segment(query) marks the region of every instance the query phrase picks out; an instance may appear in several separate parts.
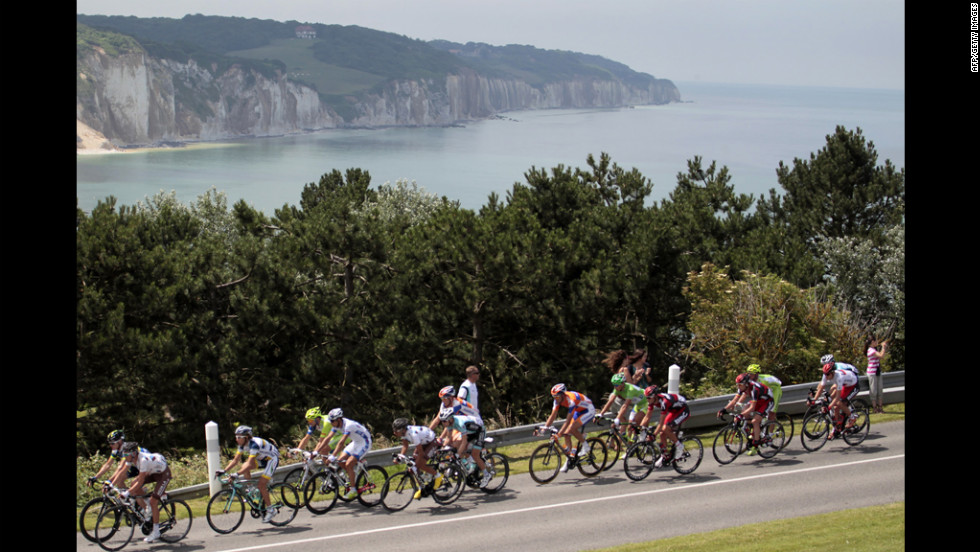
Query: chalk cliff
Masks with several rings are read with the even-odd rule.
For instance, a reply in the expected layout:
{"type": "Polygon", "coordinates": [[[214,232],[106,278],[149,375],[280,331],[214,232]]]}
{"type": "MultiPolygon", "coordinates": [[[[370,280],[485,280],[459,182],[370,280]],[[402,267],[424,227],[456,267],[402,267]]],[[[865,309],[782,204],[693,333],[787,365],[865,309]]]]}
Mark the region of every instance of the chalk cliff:
{"type": "Polygon", "coordinates": [[[491,78],[467,69],[441,78],[390,80],[381,87],[349,97],[342,116],[322,100],[314,88],[290,81],[282,72],[271,75],[234,64],[219,71],[216,65],[205,67],[192,60],[182,63],[169,59],[158,59],[139,49],[111,55],[99,47],[78,54],[77,120],[102,135],[117,147],[147,146],[170,142],[206,141],[245,137],[271,136],[342,127],[445,126],[488,117],[501,112],[528,109],[614,107],[647,104],[661,104],[680,100],[680,93],[669,80],[653,79],[643,88],[612,79],[582,78],[533,86],[519,79],[491,78]]]}

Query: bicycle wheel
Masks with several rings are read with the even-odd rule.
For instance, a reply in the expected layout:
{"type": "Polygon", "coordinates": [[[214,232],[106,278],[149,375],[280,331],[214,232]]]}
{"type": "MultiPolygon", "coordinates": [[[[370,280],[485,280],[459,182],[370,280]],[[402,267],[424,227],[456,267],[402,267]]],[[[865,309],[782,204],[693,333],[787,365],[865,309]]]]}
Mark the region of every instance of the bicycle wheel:
{"type": "Polygon", "coordinates": [[[372,507],[381,503],[381,491],[384,484],[387,479],[387,473],[382,467],[371,465],[358,469],[357,480],[357,499],[364,507],[372,507]]]}
{"type": "Polygon", "coordinates": [[[761,426],[760,431],[765,437],[758,447],[758,452],[761,457],[766,459],[771,458],[777,454],[785,444],[785,434],[781,422],[773,420],[764,422],[761,426]]]}
{"type": "Polygon", "coordinates": [[[222,534],[227,534],[236,530],[243,521],[245,513],[245,505],[243,499],[230,489],[224,489],[216,494],[209,500],[206,512],[206,518],[210,527],[216,532],[222,534]]]}
{"type": "Polygon", "coordinates": [[[382,487],[381,496],[381,503],[384,509],[390,512],[395,512],[405,509],[413,500],[418,486],[410,472],[406,471],[395,473],[395,474],[388,478],[382,487]]]}
{"type": "Polygon", "coordinates": [[[336,475],[330,471],[323,471],[314,475],[307,483],[303,491],[305,505],[308,510],[315,515],[321,515],[327,513],[336,503],[341,492],[341,485],[336,475]]]}
{"type": "Polygon", "coordinates": [[[447,505],[455,501],[462,493],[466,478],[465,472],[458,462],[455,461],[441,464],[437,470],[444,476],[439,487],[433,489],[432,495],[434,500],[441,505],[447,505]]]}
{"type": "Polygon", "coordinates": [[[703,445],[701,439],[695,436],[681,436],[678,441],[683,445],[683,451],[678,458],[676,454],[673,463],[674,470],[683,475],[689,474],[695,471],[701,463],[703,456],[703,445]]]}
{"type": "Polygon", "coordinates": [[[652,441],[640,441],[630,446],[626,451],[624,459],[624,469],[628,478],[634,481],[640,481],[647,477],[653,470],[655,461],[661,455],[659,445],[652,441]]]}
{"type": "Polygon", "coordinates": [[[94,525],[95,542],[103,549],[109,551],[119,550],[127,545],[132,539],[137,522],[126,506],[114,505],[100,513],[94,525]]]}
{"type": "Polygon", "coordinates": [[[102,496],[99,496],[88,501],[81,510],[78,522],[80,530],[85,538],[92,543],[96,542],[94,531],[96,522],[100,514],[113,506],[113,502],[109,499],[102,496]]]}
{"type": "MultiPolygon", "coordinates": [[[[297,503],[288,505],[293,508],[301,508],[305,506],[304,494],[303,491],[306,481],[311,475],[306,475],[307,471],[305,467],[298,467],[288,472],[281,482],[292,485],[296,491],[297,503]]],[[[291,494],[287,493],[284,496],[284,500],[288,500],[292,498],[291,494]]]]}
{"type": "Polygon", "coordinates": [[[160,505],[160,526],[161,540],[168,543],[174,543],[184,538],[188,533],[191,527],[193,518],[192,512],[188,504],[182,500],[175,500],[169,499],[160,505]]]}
{"type": "Polygon", "coordinates": [[[862,443],[868,436],[870,428],[870,421],[869,414],[867,409],[855,410],[857,417],[855,422],[851,428],[845,429],[843,436],[844,441],[849,445],[853,446],[862,443]]]}
{"type": "Polygon", "coordinates": [[[804,448],[808,451],[812,452],[818,450],[826,444],[831,426],[831,422],[828,416],[820,412],[815,412],[804,418],[801,428],[801,441],[804,448]]]}
{"type": "Polygon", "coordinates": [[[776,420],[779,421],[783,428],[785,435],[785,439],[783,443],[783,449],[791,441],[795,433],[794,422],[792,416],[784,412],[777,412],[776,416],[776,420]]]}
{"type": "Polygon", "coordinates": [[[291,522],[296,516],[299,506],[293,506],[299,504],[300,500],[298,493],[293,485],[283,482],[270,484],[268,491],[271,503],[270,507],[278,509],[278,513],[269,523],[275,526],[284,526],[291,522]]]}
{"type": "Polygon", "coordinates": [[[487,468],[493,475],[491,479],[486,486],[479,489],[485,493],[490,494],[495,493],[504,487],[509,477],[509,464],[506,458],[501,453],[494,452],[484,456],[484,462],[487,468]]]}
{"type": "Polygon", "coordinates": [[[727,426],[718,433],[713,442],[713,456],[719,464],[724,465],[731,463],[743,450],[745,446],[745,435],[739,428],[731,426],[727,426]]]}
{"type": "Polygon", "coordinates": [[[613,430],[609,430],[603,435],[599,437],[605,443],[607,450],[607,460],[603,467],[603,470],[608,470],[613,467],[625,451],[625,444],[621,438],[613,430]]]}
{"type": "Polygon", "coordinates": [[[559,451],[557,444],[550,442],[541,445],[532,452],[529,461],[529,474],[534,481],[540,484],[545,484],[553,480],[557,475],[561,466],[565,460],[565,456],[559,451]]]}
{"type": "Polygon", "coordinates": [[[593,477],[597,475],[602,471],[608,456],[606,446],[601,439],[593,437],[586,440],[590,450],[584,455],[579,452],[576,465],[580,473],[586,477],[593,477]]]}

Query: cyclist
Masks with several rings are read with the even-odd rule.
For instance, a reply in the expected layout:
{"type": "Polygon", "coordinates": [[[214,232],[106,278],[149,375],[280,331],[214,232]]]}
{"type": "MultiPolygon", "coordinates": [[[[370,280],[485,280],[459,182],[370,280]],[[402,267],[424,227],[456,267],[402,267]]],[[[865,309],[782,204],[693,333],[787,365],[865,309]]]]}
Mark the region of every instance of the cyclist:
{"type": "MultiPolygon", "coordinates": [[[[568,411],[566,419],[558,433],[558,437],[564,437],[566,450],[569,450],[570,457],[577,458],[577,449],[571,446],[571,436],[575,437],[581,453],[587,454],[589,449],[581,428],[596,416],[594,405],[588,397],[581,393],[567,390],[565,384],[559,383],[552,387],[551,394],[554,400],[552,411],[542,428],[550,428],[557,417],[559,408],[565,406],[568,411]]],[[[571,467],[567,459],[559,470],[564,473],[571,467]]]]}
{"type": "Polygon", "coordinates": [[[269,523],[278,513],[278,509],[270,507],[272,503],[268,490],[268,486],[279,464],[279,452],[277,447],[271,442],[265,439],[253,436],[253,431],[250,426],[240,425],[235,429],[235,439],[238,446],[236,455],[224,469],[216,471],[216,476],[220,476],[238,464],[243,463],[237,474],[243,478],[248,479],[252,470],[257,468],[263,470],[259,477],[257,486],[261,494],[266,510],[262,523],[269,523]]]}
{"type": "Polygon", "coordinates": [[[754,381],[759,381],[768,387],[772,393],[773,397],[773,407],[769,414],[768,420],[775,420],[776,415],[781,397],[782,392],[781,387],[781,380],[770,374],[761,374],[761,367],[757,364],[752,364],[747,367],[747,371],[754,381]]]}
{"type": "MultiPolygon", "coordinates": [[[[611,379],[614,389],[603,408],[596,414],[596,418],[601,417],[610,408],[617,397],[623,399],[623,403],[613,423],[617,427],[626,421],[626,412],[632,407],[627,420],[633,423],[638,415],[648,417],[648,404],[645,398],[643,389],[626,381],[626,376],[621,373],[613,374],[611,379]]],[[[630,425],[628,432],[631,437],[635,430],[630,425]]]]}
{"type": "Polygon", "coordinates": [[[372,437],[366,427],[356,421],[345,418],[342,409],[334,408],[328,412],[327,418],[331,426],[330,433],[324,439],[329,440],[335,435],[341,436],[332,452],[328,457],[328,461],[337,463],[345,469],[351,486],[344,496],[345,499],[351,499],[357,496],[355,468],[357,462],[370,450],[372,443],[372,437]]]}
{"type": "Polygon", "coordinates": [[[123,493],[124,498],[136,493],[142,493],[143,486],[147,483],[154,482],[155,486],[149,500],[153,524],[152,532],[143,540],[148,543],[154,542],[160,538],[159,521],[159,504],[165,494],[167,486],[172,478],[171,472],[166,460],[161,454],[148,452],[141,448],[134,442],[127,442],[122,445],[121,450],[127,464],[136,467],[139,472],[132,484],[123,493]]]}
{"type": "Polygon", "coordinates": [[[761,418],[768,418],[769,414],[773,407],[773,395],[766,385],[752,380],[751,376],[747,372],[737,375],[736,380],[737,391],[734,398],[718,413],[718,417],[722,418],[726,410],[733,408],[742,397],[748,401],[740,415],[749,419],[752,425],[752,434],[750,446],[746,454],[753,455],[761,442],[761,418]]]}
{"type": "Polygon", "coordinates": [[[644,390],[644,395],[647,400],[648,410],[642,422],[643,426],[649,426],[654,409],[660,409],[659,421],[653,434],[659,434],[662,452],[662,456],[656,460],[655,465],[658,469],[665,462],[680,456],[684,450],[683,443],[679,440],[677,435],[683,422],[689,418],[690,411],[685,397],[679,394],[660,392],[662,390],[656,385],[651,385],[644,390]],[[674,445],[672,454],[668,450],[667,439],[674,445]]]}
{"type": "MultiPolygon", "coordinates": [[[[96,474],[88,478],[88,484],[93,487],[98,479],[102,477],[110,468],[114,462],[118,461],[119,464],[110,476],[110,480],[117,486],[121,486],[121,481],[117,481],[117,477],[127,464],[121,452],[121,448],[125,439],[125,435],[123,430],[114,430],[108,434],[107,439],[110,449],[110,453],[109,457],[96,474]]],[[[138,474],[137,467],[130,467],[126,469],[127,476],[123,479],[134,477],[138,474]]]]}
{"type": "MultiPolygon", "coordinates": [[[[825,355],[821,359],[823,375],[813,397],[819,397],[828,381],[833,383],[830,406],[831,412],[841,412],[847,420],[845,431],[851,428],[857,419],[853,416],[850,407],[850,401],[859,393],[857,371],[849,364],[835,362],[832,355],[825,355]]],[[[835,438],[835,429],[833,426],[830,431],[830,438],[835,438]]],[[[812,400],[808,400],[808,405],[812,404],[812,400]]]]}
{"type": "MultiPolygon", "coordinates": [[[[456,447],[457,455],[461,458],[467,459],[467,449],[472,443],[472,448],[468,456],[480,471],[482,476],[479,486],[484,489],[492,477],[492,473],[487,470],[481,454],[484,445],[485,429],[482,423],[476,417],[467,415],[456,415],[453,407],[445,407],[440,410],[438,418],[444,429],[439,438],[444,442],[450,442],[456,447]]],[[[463,463],[468,466],[468,462],[463,463]]]]}
{"type": "MultiPolygon", "coordinates": [[[[398,418],[393,421],[393,434],[401,440],[401,449],[395,456],[395,463],[404,462],[409,446],[414,446],[413,457],[418,468],[427,478],[426,484],[431,481],[433,488],[438,488],[442,481],[443,476],[430,466],[427,461],[431,456],[440,442],[433,431],[426,426],[410,425],[406,418],[398,418]]],[[[415,498],[420,499],[423,490],[421,486],[415,494],[415,498]]]]}
{"type": "MultiPolygon", "coordinates": [[[[478,410],[474,404],[457,397],[455,387],[450,385],[442,388],[438,394],[441,402],[440,409],[445,408],[452,408],[456,414],[475,417],[481,426],[484,424],[478,410]]],[[[436,415],[430,423],[429,428],[435,430],[440,423],[439,416],[439,410],[436,415]]]]}
{"type": "MultiPolygon", "coordinates": [[[[326,455],[329,450],[336,445],[340,438],[339,434],[328,440],[324,439],[329,432],[327,429],[330,425],[326,415],[322,413],[319,407],[313,407],[306,412],[307,432],[295,447],[302,450],[313,437],[317,439],[314,448],[314,457],[321,454],[326,455]]],[[[287,452],[287,456],[291,456],[293,452],[287,452]]]]}

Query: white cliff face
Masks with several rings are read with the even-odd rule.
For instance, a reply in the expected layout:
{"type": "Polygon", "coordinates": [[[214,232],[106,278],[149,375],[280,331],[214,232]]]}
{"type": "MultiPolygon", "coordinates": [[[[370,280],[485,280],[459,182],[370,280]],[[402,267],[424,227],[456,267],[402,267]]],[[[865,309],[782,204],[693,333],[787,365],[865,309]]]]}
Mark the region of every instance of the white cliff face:
{"type": "Polygon", "coordinates": [[[78,120],[104,135],[118,146],[139,146],[171,141],[205,141],[247,136],[271,136],[335,127],[342,121],[322,104],[315,90],[288,81],[285,77],[267,78],[254,72],[233,67],[217,77],[192,61],[188,63],[151,59],[143,53],[111,57],[97,51],[78,65],[80,86],[76,106],[78,120]]]}
{"type": "Polygon", "coordinates": [[[505,111],[529,109],[606,107],[666,103],[680,100],[679,91],[668,81],[656,81],[647,88],[639,88],[611,80],[584,79],[553,83],[537,88],[519,80],[487,78],[471,72],[439,79],[390,81],[380,93],[360,95],[349,108],[346,121],[321,102],[316,90],[290,82],[283,76],[268,77],[236,65],[216,76],[214,67],[201,67],[192,61],[185,63],[150,58],[144,53],[109,56],[97,51],[78,63],[79,83],[76,118],[119,146],[149,145],[171,141],[207,141],[249,136],[271,136],[338,127],[443,126],[483,118],[505,111]]]}

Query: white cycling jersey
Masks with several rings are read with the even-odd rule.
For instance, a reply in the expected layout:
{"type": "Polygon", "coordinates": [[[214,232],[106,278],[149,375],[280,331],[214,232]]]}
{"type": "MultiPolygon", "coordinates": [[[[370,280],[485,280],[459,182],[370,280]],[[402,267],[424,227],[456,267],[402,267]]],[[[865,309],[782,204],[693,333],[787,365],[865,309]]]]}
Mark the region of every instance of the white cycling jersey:
{"type": "Polygon", "coordinates": [[[152,474],[161,473],[167,469],[168,465],[163,455],[156,453],[151,453],[141,448],[135,463],[129,463],[136,466],[140,473],[152,474]]]}
{"type": "Polygon", "coordinates": [[[824,375],[821,381],[821,385],[826,386],[830,380],[840,388],[846,386],[853,386],[857,384],[857,374],[849,370],[843,369],[833,371],[832,375],[829,379],[827,374],[824,375]]]}
{"type": "Polygon", "coordinates": [[[430,443],[436,439],[436,434],[429,428],[425,426],[409,425],[406,429],[406,434],[401,439],[406,440],[411,446],[425,445],[430,443]]]}

